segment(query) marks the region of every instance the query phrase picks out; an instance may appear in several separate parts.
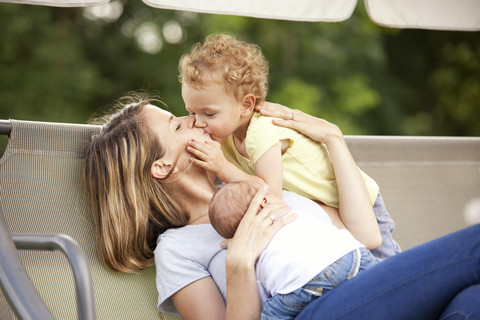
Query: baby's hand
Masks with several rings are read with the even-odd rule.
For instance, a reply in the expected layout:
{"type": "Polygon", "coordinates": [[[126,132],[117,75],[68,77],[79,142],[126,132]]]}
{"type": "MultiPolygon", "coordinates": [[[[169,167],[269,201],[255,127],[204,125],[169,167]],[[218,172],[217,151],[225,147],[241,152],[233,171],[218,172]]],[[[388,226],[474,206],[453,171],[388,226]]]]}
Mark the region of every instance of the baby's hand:
{"type": "Polygon", "coordinates": [[[216,141],[200,141],[191,139],[188,143],[187,147],[187,151],[194,155],[192,159],[193,164],[198,166],[206,170],[214,173],[218,176],[220,172],[225,165],[226,159],[221,149],[220,143],[216,141]]]}

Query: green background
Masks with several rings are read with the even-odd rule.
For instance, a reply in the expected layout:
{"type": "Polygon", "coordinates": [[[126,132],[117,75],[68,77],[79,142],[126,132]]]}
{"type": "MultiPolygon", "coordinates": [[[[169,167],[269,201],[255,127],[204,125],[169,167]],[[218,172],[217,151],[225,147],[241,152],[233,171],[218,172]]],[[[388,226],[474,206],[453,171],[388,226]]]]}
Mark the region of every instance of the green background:
{"type": "Polygon", "coordinates": [[[192,45],[211,33],[233,33],[239,38],[259,44],[270,63],[271,70],[269,100],[300,109],[338,124],[345,134],[479,136],[480,132],[480,33],[383,28],[370,21],[361,3],[349,20],[338,23],[315,23],[283,21],[163,10],[149,7],[138,0],[126,2],[112,1],[121,13],[101,18],[92,14],[92,8],[58,8],[0,3],[0,119],[13,119],[86,123],[93,114],[103,112],[117,99],[132,90],[142,89],[157,93],[175,115],[185,115],[184,106],[181,99],[177,65],[181,55],[188,52],[192,45]],[[173,41],[166,35],[171,26],[182,35],[173,41]],[[141,46],[153,33],[156,46],[141,46]]]}

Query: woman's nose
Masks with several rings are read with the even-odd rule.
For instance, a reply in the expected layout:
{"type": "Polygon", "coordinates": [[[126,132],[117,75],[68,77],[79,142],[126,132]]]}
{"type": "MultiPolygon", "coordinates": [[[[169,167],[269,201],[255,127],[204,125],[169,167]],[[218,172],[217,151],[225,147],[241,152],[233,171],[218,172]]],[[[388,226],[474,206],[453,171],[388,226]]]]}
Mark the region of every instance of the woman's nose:
{"type": "Polygon", "coordinates": [[[195,117],[190,115],[186,116],[185,116],[177,118],[182,124],[183,125],[188,128],[193,128],[195,125],[195,117]]]}

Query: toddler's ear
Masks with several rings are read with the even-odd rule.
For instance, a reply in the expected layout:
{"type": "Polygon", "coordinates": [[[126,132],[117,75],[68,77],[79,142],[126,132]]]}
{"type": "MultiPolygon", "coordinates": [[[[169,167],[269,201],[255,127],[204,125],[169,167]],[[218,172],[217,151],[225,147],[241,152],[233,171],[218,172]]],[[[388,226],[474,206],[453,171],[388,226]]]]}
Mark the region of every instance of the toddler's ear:
{"type": "Polygon", "coordinates": [[[251,94],[246,94],[242,99],[242,104],[243,110],[242,110],[245,115],[250,115],[251,113],[255,111],[256,98],[254,95],[250,93],[251,94]]]}

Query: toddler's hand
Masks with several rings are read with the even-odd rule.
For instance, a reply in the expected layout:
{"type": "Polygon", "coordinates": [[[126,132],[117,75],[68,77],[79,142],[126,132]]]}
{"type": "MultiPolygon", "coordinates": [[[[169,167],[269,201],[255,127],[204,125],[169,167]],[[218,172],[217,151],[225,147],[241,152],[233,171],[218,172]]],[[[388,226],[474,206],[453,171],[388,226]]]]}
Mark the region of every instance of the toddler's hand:
{"type": "Polygon", "coordinates": [[[193,139],[188,142],[187,151],[194,155],[192,159],[193,164],[198,166],[206,170],[214,173],[218,176],[219,173],[225,165],[226,159],[221,149],[220,143],[216,141],[198,141],[193,139]]]}

